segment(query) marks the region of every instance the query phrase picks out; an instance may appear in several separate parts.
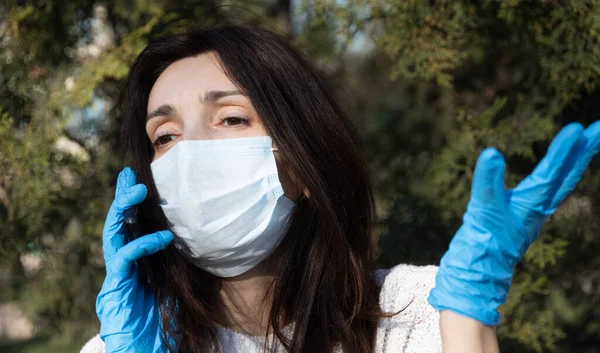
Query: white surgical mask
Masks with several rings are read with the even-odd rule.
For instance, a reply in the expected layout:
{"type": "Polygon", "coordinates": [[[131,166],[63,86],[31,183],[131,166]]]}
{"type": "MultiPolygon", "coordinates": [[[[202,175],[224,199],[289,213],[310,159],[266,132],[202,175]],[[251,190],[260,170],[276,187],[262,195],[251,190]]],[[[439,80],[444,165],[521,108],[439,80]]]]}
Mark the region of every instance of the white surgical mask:
{"type": "Polygon", "coordinates": [[[187,249],[180,248],[195,265],[220,277],[233,277],[248,271],[269,255],[279,243],[287,229],[287,225],[294,203],[285,197],[278,176],[271,137],[257,137],[213,140],[187,140],[179,142],[165,154],[151,164],[152,174],[160,196],[160,205],[177,236],[183,240],[187,249]]]}

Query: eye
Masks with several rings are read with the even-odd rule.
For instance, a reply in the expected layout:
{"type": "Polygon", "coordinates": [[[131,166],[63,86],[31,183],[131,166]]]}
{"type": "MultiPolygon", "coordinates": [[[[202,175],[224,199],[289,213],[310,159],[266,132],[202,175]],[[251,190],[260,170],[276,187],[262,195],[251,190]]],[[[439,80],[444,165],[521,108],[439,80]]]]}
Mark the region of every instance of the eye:
{"type": "Polygon", "coordinates": [[[232,126],[236,126],[246,124],[248,121],[248,119],[242,117],[238,117],[232,116],[231,117],[227,117],[221,120],[223,125],[228,127],[232,126]]]}
{"type": "Polygon", "coordinates": [[[153,143],[153,146],[156,148],[163,146],[167,144],[175,139],[175,136],[171,134],[164,134],[158,137],[157,137],[153,143]]]}

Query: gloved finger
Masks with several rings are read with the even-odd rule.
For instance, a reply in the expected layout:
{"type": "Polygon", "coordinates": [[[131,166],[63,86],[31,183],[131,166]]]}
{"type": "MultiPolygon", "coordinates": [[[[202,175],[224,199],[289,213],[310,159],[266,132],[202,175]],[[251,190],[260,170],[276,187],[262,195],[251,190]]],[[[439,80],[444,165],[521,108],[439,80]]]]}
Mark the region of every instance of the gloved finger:
{"type": "Polygon", "coordinates": [[[133,171],[129,168],[125,168],[119,175],[117,182],[117,186],[115,194],[115,198],[108,212],[103,231],[103,247],[105,260],[108,261],[124,244],[124,234],[123,213],[129,208],[142,202],[145,198],[147,194],[147,189],[145,185],[141,184],[135,184],[136,180],[133,171]]]}
{"type": "Polygon", "coordinates": [[[160,231],[155,233],[149,234],[136,239],[121,247],[111,262],[110,270],[116,273],[129,273],[132,263],[144,256],[146,256],[157,252],[163,249],[173,241],[173,234],[169,231],[160,231]]]}
{"type": "Polygon", "coordinates": [[[122,170],[118,177],[115,193],[115,202],[118,211],[124,211],[134,205],[141,203],[145,197],[147,191],[145,185],[141,184],[137,184],[136,176],[132,169],[127,167],[122,170]],[[136,188],[143,189],[143,197],[136,188]]]}
{"type": "Polygon", "coordinates": [[[473,179],[470,205],[480,207],[484,205],[487,207],[504,207],[506,201],[505,196],[505,162],[501,153],[493,148],[486,148],[480,155],[476,164],[473,179]]]}
{"type": "Polygon", "coordinates": [[[117,180],[115,191],[115,200],[121,191],[129,188],[129,187],[133,186],[137,183],[137,179],[135,174],[133,170],[129,167],[125,167],[119,174],[117,180]]]}
{"type": "Polygon", "coordinates": [[[600,152],[600,121],[597,121],[589,126],[584,132],[575,152],[577,155],[577,159],[572,167],[568,172],[563,183],[557,192],[554,199],[552,201],[551,207],[555,209],[562,203],[575,188],[582,177],[593,157],[600,152]]]}
{"type": "Polygon", "coordinates": [[[544,206],[549,204],[560,187],[577,158],[576,150],[580,140],[583,136],[583,127],[578,123],[572,123],[563,128],[551,143],[545,156],[532,173],[519,184],[514,190],[513,195],[526,195],[526,200],[520,200],[535,208],[544,206]]]}

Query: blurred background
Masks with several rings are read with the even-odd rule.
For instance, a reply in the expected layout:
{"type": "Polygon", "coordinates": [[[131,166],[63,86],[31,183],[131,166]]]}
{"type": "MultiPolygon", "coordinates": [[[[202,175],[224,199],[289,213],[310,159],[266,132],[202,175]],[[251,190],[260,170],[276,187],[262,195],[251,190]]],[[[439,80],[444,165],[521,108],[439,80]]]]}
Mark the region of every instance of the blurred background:
{"type": "MultiPolygon", "coordinates": [[[[101,235],[105,214],[113,198],[116,176],[127,162],[118,139],[121,120],[119,98],[130,63],[152,37],[181,31],[193,24],[209,25],[231,20],[260,25],[289,37],[333,79],[343,105],[359,128],[376,189],[382,250],[379,262],[383,268],[399,263],[437,264],[460,223],[470,188],[472,169],[479,152],[486,146],[496,146],[507,158],[509,187],[531,171],[560,127],[574,120],[586,125],[600,117],[600,2],[593,0],[483,0],[479,1],[389,0],[255,0],[242,1],[194,0],[119,0],[99,2],[84,0],[0,1],[0,352],[76,352],[100,327],[93,307],[104,276],[101,235]]],[[[600,352],[600,157],[595,160],[573,196],[556,212],[519,267],[498,331],[503,352],[600,352]]]]}

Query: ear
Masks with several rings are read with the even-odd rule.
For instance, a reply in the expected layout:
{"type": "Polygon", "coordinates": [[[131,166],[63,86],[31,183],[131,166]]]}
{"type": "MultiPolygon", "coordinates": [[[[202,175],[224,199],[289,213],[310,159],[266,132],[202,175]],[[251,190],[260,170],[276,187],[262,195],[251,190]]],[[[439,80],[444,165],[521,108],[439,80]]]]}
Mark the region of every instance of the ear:
{"type": "Polygon", "coordinates": [[[310,194],[309,190],[305,187],[304,186],[301,190],[302,196],[307,197],[305,198],[310,199],[310,194]]]}

